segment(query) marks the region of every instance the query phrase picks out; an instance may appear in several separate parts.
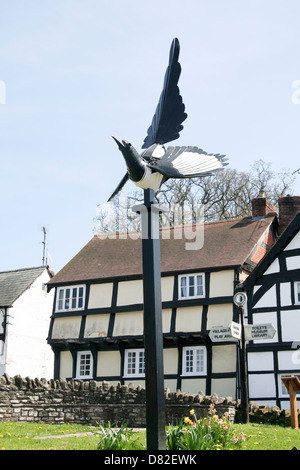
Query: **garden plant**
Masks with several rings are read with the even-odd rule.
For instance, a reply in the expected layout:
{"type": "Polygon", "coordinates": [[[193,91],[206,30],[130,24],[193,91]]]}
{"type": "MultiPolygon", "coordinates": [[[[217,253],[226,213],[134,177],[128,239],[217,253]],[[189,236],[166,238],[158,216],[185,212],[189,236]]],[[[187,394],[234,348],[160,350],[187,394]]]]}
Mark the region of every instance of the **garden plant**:
{"type": "Polygon", "coordinates": [[[222,450],[240,448],[242,444],[246,439],[245,433],[241,432],[237,435],[234,431],[229,421],[227,411],[220,419],[213,404],[209,407],[208,416],[200,419],[197,419],[194,409],[190,411],[190,417],[186,417],[180,421],[179,425],[170,428],[167,432],[167,450],[222,450]]]}

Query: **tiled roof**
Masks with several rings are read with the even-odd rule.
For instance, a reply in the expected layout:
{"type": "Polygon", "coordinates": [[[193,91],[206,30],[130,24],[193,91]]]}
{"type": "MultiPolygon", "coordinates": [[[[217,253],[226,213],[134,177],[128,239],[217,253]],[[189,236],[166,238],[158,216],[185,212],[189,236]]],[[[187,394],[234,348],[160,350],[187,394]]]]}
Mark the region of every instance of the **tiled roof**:
{"type": "MultiPolygon", "coordinates": [[[[202,249],[192,250],[186,250],[186,244],[194,240],[187,240],[184,236],[180,236],[181,227],[170,230],[170,239],[161,238],[161,274],[198,270],[225,268],[241,266],[245,264],[255,266],[257,260],[253,261],[257,249],[261,246],[268,248],[266,242],[271,243],[268,237],[269,227],[275,219],[274,215],[260,220],[249,218],[204,224],[204,243],[202,249]]],[[[77,255],[48,282],[49,287],[60,284],[92,280],[104,280],[142,275],[142,250],[141,239],[135,240],[130,236],[126,238],[112,238],[108,235],[95,235],[77,255]]]]}
{"type": "Polygon", "coordinates": [[[43,265],[42,267],[28,268],[10,271],[0,272],[0,307],[8,307],[12,305],[15,301],[26,289],[30,287],[37,277],[47,268],[43,265]]]}
{"type": "Polygon", "coordinates": [[[298,213],[290,223],[280,235],[276,242],[268,252],[268,255],[262,259],[260,261],[253,271],[252,275],[247,278],[243,285],[246,290],[250,289],[263,275],[267,269],[276,258],[286,247],[300,230],[300,213],[298,213]]]}

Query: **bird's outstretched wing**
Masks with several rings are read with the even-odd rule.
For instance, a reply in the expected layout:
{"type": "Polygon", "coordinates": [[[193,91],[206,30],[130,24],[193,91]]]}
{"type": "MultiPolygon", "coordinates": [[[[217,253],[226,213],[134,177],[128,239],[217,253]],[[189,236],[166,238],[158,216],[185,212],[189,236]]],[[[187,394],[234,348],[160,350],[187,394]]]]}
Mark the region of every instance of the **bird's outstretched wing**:
{"type": "Polygon", "coordinates": [[[127,172],[117,187],[110,197],[107,202],[110,202],[114,197],[123,187],[129,179],[129,175],[127,172]]]}
{"type": "Polygon", "coordinates": [[[156,143],[163,144],[179,138],[179,133],[183,128],[182,123],[187,117],[181,95],[177,85],[181,71],[181,67],[178,61],[180,47],[178,39],[175,38],[172,43],[170,51],[169,64],[165,74],[163,90],[160,97],[152,123],[147,132],[147,136],[144,140],[143,148],[147,148],[156,143]]]}
{"type": "Polygon", "coordinates": [[[168,178],[176,178],[193,177],[210,175],[213,172],[224,167],[227,160],[224,155],[216,154],[207,154],[204,150],[191,146],[175,147],[168,147],[164,156],[159,159],[152,159],[148,164],[149,167],[159,172],[168,178]]]}

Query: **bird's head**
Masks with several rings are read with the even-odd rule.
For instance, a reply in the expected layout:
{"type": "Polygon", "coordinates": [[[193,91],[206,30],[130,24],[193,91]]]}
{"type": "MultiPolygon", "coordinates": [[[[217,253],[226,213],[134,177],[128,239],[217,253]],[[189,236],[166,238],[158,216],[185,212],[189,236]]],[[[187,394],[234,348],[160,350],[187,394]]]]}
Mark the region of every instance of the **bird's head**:
{"type": "Polygon", "coordinates": [[[132,181],[136,182],[141,180],[145,174],[146,164],[139,154],[135,149],[130,143],[123,140],[120,140],[113,136],[113,138],[116,142],[119,148],[122,153],[126,163],[129,176],[132,181]]]}

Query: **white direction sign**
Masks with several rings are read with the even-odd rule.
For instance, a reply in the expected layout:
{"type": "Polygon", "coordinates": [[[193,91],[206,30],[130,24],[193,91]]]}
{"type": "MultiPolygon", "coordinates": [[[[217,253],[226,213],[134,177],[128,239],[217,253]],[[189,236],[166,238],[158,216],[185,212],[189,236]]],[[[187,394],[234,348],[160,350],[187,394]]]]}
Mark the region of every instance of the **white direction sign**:
{"type": "Polygon", "coordinates": [[[276,333],[276,329],[274,327],[271,323],[265,323],[267,324],[245,325],[245,340],[249,341],[252,340],[259,340],[272,339],[276,333]]]}
{"type": "Polygon", "coordinates": [[[237,323],[232,321],[230,327],[230,332],[232,337],[240,340],[241,338],[241,324],[237,323]]]}
{"type": "Polygon", "coordinates": [[[209,332],[209,336],[212,342],[214,342],[233,341],[234,339],[231,334],[230,327],[222,326],[213,326],[209,332]]]}

